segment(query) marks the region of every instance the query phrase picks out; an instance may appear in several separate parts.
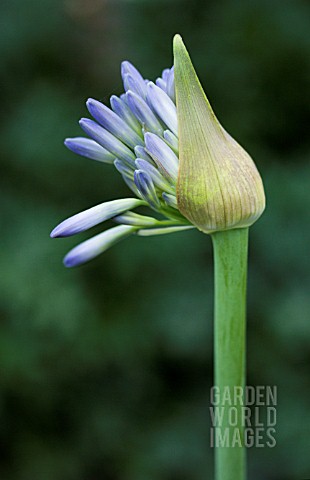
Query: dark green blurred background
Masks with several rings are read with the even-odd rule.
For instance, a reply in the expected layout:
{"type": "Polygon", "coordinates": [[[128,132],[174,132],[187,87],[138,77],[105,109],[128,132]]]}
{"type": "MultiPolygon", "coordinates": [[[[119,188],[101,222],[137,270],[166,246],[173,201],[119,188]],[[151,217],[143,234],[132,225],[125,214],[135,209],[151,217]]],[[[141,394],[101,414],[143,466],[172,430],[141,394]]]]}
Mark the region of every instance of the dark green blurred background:
{"type": "Polygon", "coordinates": [[[132,237],[88,265],[69,271],[62,266],[62,257],[73,246],[90,234],[59,241],[49,239],[49,231],[61,220],[92,205],[129,194],[114,168],[73,155],[63,147],[63,138],[81,134],[76,121],[87,113],[84,103],[88,96],[107,102],[112,93],[121,94],[120,61],[130,60],[151,80],[172,63],[172,35],[181,33],[212,104],[223,125],[253,155],[264,179],[268,201],[267,211],[251,232],[248,315],[248,385],[278,385],[278,420],[275,449],[259,448],[249,450],[249,479],[254,480],[285,480],[310,478],[310,295],[309,257],[310,243],[310,100],[310,1],[257,1],[61,0],[1,0],[1,178],[2,182],[0,386],[0,476],[1,480],[204,480],[213,478],[213,452],[209,445],[209,389],[212,384],[212,252],[209,238],[197,232],[145,239],[132,237]]]}

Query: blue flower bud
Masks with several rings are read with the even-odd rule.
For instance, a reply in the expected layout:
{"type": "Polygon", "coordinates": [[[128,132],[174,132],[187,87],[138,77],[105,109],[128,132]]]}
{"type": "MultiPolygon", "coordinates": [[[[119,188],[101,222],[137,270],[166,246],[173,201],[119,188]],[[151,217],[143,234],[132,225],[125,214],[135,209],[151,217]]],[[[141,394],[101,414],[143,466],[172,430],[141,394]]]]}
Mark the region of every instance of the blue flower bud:
{"type": "Polygon", "coordinates": [[[136,165],[138,169],[148,173],[152,180],[155,186],[162,190],[171,191],[169,192],[174,192],[174,190],[167,180],[166,180],[156,168],[147,161],[143,159],[137,158],[135,162],[136,165]]]}
{"type": "Polygon", "coordinates": [[[77,214],[67,219],[61,223],[50,233],[51,238],[72,236],[73,235],[86,230],[125,211],[132,209],[145,204],[145,202],[135,198],[129,198],[125,199],[120,199],[107,202],[98,205],[77,214]]]}
{"type": "Polygon", "coordinates": [[[90,98],[86,104],[89,112],[102,127],[103,127],[125,144],[133,149],[137,145],[143,145],[143,141],[132,128],[127,125],[117,114],[112,111],[106,106],[100,102],[90,98]]]}
{"type": "Polygon", "coordinates": [[[132,90],[143,98],[147,97],[146,96],[146,85],[144,79],[140,73],[131,63],[127,61],[123,61],[121,67],[121,74],[123,79],[125,91],[132,90]]]}
{"type": "Polygon", "coordinates": [[[162,197],[167,205],[175,209],[178,209],[177,199],[175,195],[169,194],[165,192],[163,192],[162,195],[162,197]]]}
{"type": "Polygon", "coordinates": [[[174,71],[174,67],[172,67],[169,72],[166,82],[166,91],[169,96],[174,103],[176,102],[175,88],[174,71]]]}
{"type": "Polygon", "coordinates": [[[136,170],[134,174],[134,180],[137,187],[142,197],[152,208],[156,209],[160,208],[161,205],[159,200],[152,180],[150,176],[147,172],[140,170],[136,170]]]}
{"type": "Polygon", "coordinates": [[[138,146],[134,149],[136,157],[139,158],[143,159],[147,161],[153,165],[157,165],[155,163],[148,153],[147,153],[145,148],[140,146],[138,146]]]}
{"type": "Polygon", "coordinates": [[[154,110],[160,118],[174,134],[178,135],[178,127],[176,107],[175,105],[166,93],[159,87],[152,82],[149,82],[147,86],[147,93],[148,99],[152,106],[154,110]]]}
{"type": "Polygon", "coordinates": [[[149,131],[155,132],[159,134],[163,134],[163,129],[160,123],[150,108],[144,100],[136,94],[134,92],[128,91],[126,95],[127,95],[128,104],[131,109],[135,115],[140,121],[146,130],[149,131]]]}
{"type": "Polygon", "coordinates": [[[113,95],[110,100],[111,107],[114,112],[121,118],[140,136],[142,136],[141,131],[141,125],[140,123],[128,106],[126,102],[122,99],[114,95],[113,95]]]}
{"type": "Polygon", "coordinates": [[[71,250],[64,258],[64,265],[67,267],[74,267],[84,263],[99,255],[119,241],[133,234],[138,229],[135,227],[125,225],[121,225],[105,231],[80,244],[71,250]]]}
{"type": "Polygon", "coordinates": [[[131,91],[135,93],[140,97],[144,99],[146,98],[146,86],[144,82],[142,84],[136,81],[134,77],[133,78],[130,74],[126,74],[123,78],[124,87],[126,92],[131,91]]]}
{"type": "Polygon", "coordinates": [[[129,164],[134,165],[135,156],[131,150],[127,147],[119,140],[109,132],[100,126],[95,122],[86,118],[82,118],[79,123],[82,128],[92,139],[96,141],[102,146],[116,156],[123,160],[129,164]]]}
{"type": "Polygon", "coordinates": [[[170,181],[176,182],[178,175],[178,167],[179,169],[178,159],[174,152],[171,149],[163,140],[156,135],[152,133],[145,133],[145,139],[146,149],[149,154],[155,162],[163,176],[170,181]]]}
{"type": "Polygon", "coordinates": [[[65,139],[64,143],[66,147],[70,150],[75,153],[86,157],[92,159],[106,163],[113,163],[115,159],[115,155],[111,154],[108,150],[105,149],[93,140],[87,138],[81,137],[76,137],[74,138],[69,138],[65,139]]]}
{"type": "Polygon", "coordinates": [[[170,130],[165,130],[164,133],[164,138],[166,142],[171,148],[174,152],[174,153],[178,154],[179,146],[179,144],[177,136],[173,134],[170,130]]]}

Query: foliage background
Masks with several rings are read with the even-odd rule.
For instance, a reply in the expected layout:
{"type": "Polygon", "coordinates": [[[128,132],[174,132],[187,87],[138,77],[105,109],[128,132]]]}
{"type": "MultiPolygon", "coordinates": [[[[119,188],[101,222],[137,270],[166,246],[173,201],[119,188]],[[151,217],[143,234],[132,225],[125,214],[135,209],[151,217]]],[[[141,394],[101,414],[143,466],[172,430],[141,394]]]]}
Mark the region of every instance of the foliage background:
{"type": "Polygon", "coordinates": [[[52,242],[47,234],[63,218],[98,203],[128,193],[115,170],[73,155],[63,147],[63,138],[80,134],[76,120],[87,112],[83,102],[90,96],[107,102],[111,94],[122,92],[119,70],[120,61],[128,58],[149,78],[155,78],[161,70],[172,63],[171,39],[174,33],[181,32],[216,113],[230,133],[251,151],[264,178],[269,208],[251,232],[248,316],[248,385],[278,385],[277,447],[249,450],[250,478],[254,480],[282,480],[310,478],[310,417],[309,413],[310,315],[309,245],[310,241],[309,89],[310,69],[310,3],[305,0],[219,0],[122,1],[118,0],[2,0],[1,5],[1,184],[2,207],[0,298],[0,443],[0,476],[2,480],[201,480],[213,477],[213,453],[209,445],[209,389],[212,384],[212,257],[209,238],[197,232],[147,239],[133,238],[122,243],[97,260],[73,271],[62,268],[61,257],[83,237],[52,242]]]}

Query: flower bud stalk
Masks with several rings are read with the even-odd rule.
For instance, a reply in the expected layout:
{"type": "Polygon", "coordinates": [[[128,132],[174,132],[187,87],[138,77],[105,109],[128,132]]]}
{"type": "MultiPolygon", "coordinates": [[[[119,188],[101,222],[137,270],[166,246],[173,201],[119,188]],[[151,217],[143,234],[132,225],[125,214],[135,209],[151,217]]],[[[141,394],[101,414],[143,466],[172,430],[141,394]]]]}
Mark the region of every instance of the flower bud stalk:
{"type": "Polygon", "coordinates": [[[215,272],[214,341],[214,350],[215,384],[218,388],[219,396],[219,408],[223,408],[223,420],[218,428],[222,438],[228,434],[229,446],[215,446],[215,480],[244,480],[246,476],[246,459],[244,443],[244,426],[242,420],[242,404],[234,405],[238,421],[237,425],[231,425],[229,421],[229,409],[232,407],[223,401],[223,394],[230,391],[230,398],[234,398],[233,393],[235,387],[241,387],[244,392],[245,380],[246,330],[246,289],[247,267],[248,237],[248,228],[217,232],[211,235],[213,243],[215,272]],[[231,444],[237,433],[237,443],[231,444]]]}

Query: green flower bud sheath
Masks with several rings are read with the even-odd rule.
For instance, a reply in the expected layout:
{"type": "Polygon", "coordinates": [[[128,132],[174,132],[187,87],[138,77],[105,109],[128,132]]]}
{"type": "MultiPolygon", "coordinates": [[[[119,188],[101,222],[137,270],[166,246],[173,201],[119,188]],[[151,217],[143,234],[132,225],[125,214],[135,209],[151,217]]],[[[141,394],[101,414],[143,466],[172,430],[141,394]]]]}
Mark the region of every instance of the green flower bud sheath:
{"type": "Polygon", "coordinates": [[[265,196],[261,178],[252,159],[242,147],[226,132],[217,119],[203,90],[181,38],[178,34],[174,41],[175,79],[179,137],[179,171],[177,185],[177,196],[178,208],[185,217],[202,232],[209,233],[216,231],[250,226],[259,218],[265,207],[265,196]]]}
{"type": "Polygon", "coordinates": [[[242,405],[236,405],[238,424],[229,425],[229,405],[225,405],[224,396],[227,390],[232,393],[236,387],[245,387],[245,330],[246,281],[247,269],[248,229],[261,215],[265,207],[265,196],[261,178],[252,159],[238,143],[226,132],[217,119],[203,90],[182,40],[178,34],[174,39],[174,59],[179,138],[179,171],[177,185],[177,202],[179,211],[202,232],[211,234],[214,251],[215,273],[215,342],[214,347],[215,383],[219,397],[218,406],[224,414],[221,422],[216,427],[217,432],[222,439],[228,438],[228,444],[220,442],[214,443],[216,480],[244,480],[246,475],[246,463],[244,443],[244,429],[242,418],[242,405]]]}

